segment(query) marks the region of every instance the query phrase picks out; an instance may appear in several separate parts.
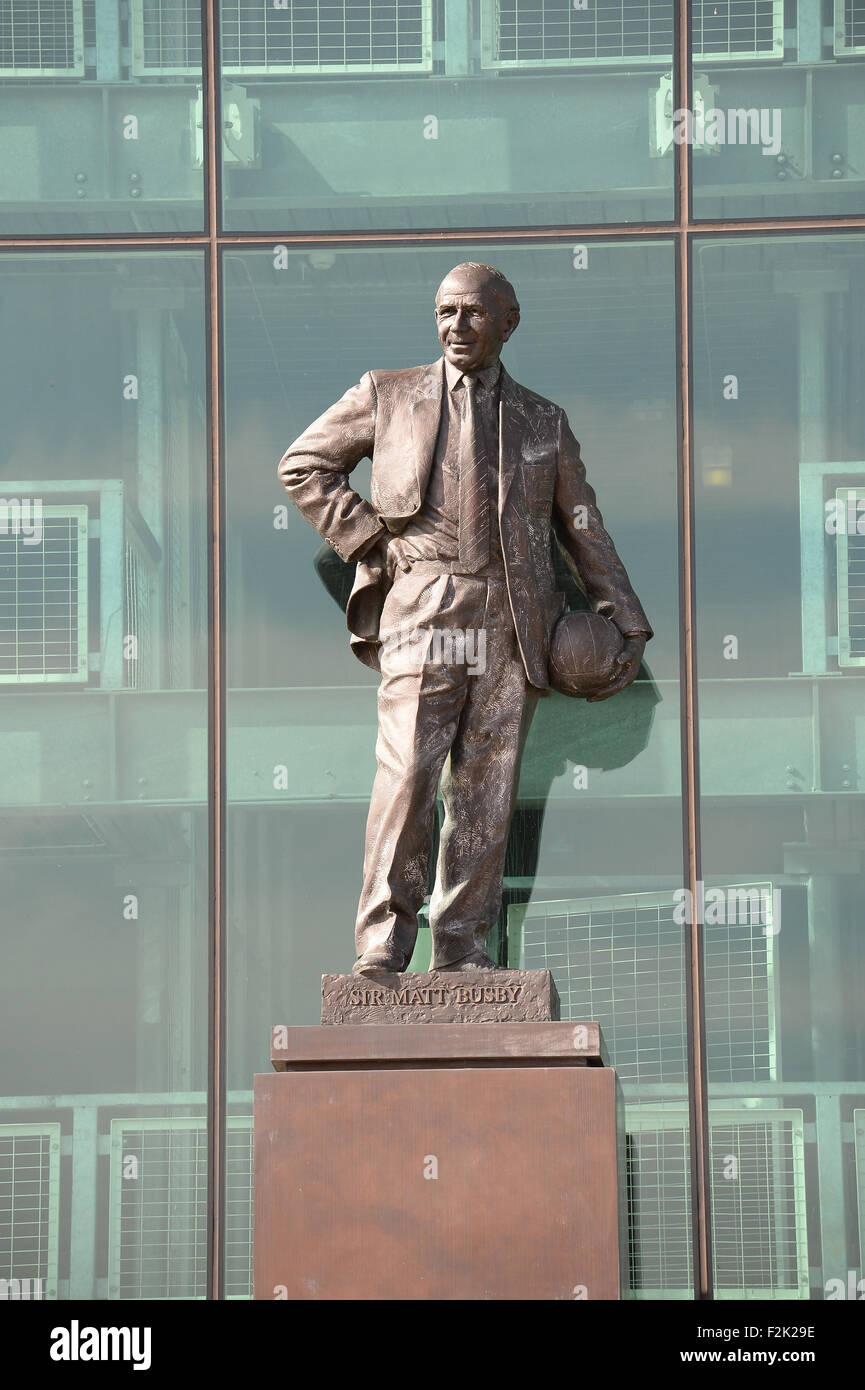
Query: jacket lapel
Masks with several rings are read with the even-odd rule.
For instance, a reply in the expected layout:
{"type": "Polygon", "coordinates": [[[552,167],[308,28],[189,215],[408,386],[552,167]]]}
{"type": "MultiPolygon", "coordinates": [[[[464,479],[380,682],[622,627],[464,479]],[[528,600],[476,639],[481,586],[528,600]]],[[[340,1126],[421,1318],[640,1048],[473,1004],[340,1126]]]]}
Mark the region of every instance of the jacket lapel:
{"type": "Polygon", "coordinates": [[[418,490],[419,507],[424,498],[432,466],[441,417],[444,380],[444,364],[442,359],[427,368],[417,384],[416,392],[411,404],[411,419],[412,443],[418,490]]]}
{"type": "Polygon", "coordinates": [[[502,366],[500,388],[499,431],[500,466],[499,507],[500,513],[504,508],[520,457],[520,444],[525,424],[521,409],[521,393],[519,387],[502,366]]]}
{"type": "MultiPolygon", "coordinates": [[[[418,490],[419,506],[425,496],[439,431],[445,382],[444,361],[440,359],[426,369],[418,382],[411,405],[411,421],[412,443],[418,490]]],[[[500,389],[499,423],[500,477],[499,508],[504,507],[520,458],[520,444],[526,424],[523,413],[521,389],[502,366],[500,389]]]]}

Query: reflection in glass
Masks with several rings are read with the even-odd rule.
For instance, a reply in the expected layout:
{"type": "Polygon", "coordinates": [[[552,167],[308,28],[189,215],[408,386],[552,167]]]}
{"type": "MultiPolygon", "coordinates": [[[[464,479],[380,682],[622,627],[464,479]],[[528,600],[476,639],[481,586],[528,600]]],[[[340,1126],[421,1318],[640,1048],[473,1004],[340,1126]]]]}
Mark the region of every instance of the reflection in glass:
{"type": "Polygon", "coordinates": [[[2,891],[6,925],[0,1011],[0,1278],[39,1280],[45,1298],[159,1298],[204,1296],[206,1202],[205,1094],[207,1045],[206,584],[203,267],[198,255],[38,254],[0,259],[6,391],[0,508],[0,719],[2,891]]]}
{"type": "Polygon", "coordinates": [[[672,3],[601,1],[583,9],[566,0],[480,0],[392,0],[371,7],[363,2],[328,8],[298,0],[260,14],[234,1],[221,6],[225,101],[231,116],[224,146],[225,223],[230,229],[261,231],[496,226],[639,221],[669,218],[673,209],[672,138],[665,147],[652,111],[672,55],[672,3]]]}
{"type": "Polygon", "coordinates": [[[0,176],[0,232],[4,235],[196,231],[203,227],[202,71],[199,3],[188,0],[7,0],[0,9],[0,133],[4,154],[0,176]]]}
{"type": "Polygon", "coordinates": [[[699,219],[846,215],[865,212],[865,22],[861,5],[847,0],[775,0],[699,0],[691,6],[694,57],[693,160],[694,214],[699,219]]]}
{"type": "Polygon", "coordinates": [[[863,872],[861,570],[865,427],[861,407],[865,288],[863,238],[841,236],[707,242],[696,247],[695,326],[698,596],[707,991],[726,988],[737,1037],[737,1066],[726,1071],[727,1041],[707,1019],[716,1275],[720,1297],[746,1287],[755,1298],[847,1297],[847,1271],[858,1269],[863,1192],[861,1116],[865,1113],[865,1034],[861,1004],[865,974],[861,927],[863,872]],[[711,966],[726,954],[730,964],[722,974],[711,966]]]}

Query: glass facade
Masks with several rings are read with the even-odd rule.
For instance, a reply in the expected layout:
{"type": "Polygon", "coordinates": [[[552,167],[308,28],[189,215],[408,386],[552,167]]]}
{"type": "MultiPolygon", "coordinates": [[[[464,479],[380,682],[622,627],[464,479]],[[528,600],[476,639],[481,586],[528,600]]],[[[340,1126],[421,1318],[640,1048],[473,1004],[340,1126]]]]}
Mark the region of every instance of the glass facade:
{"type": "MultiPolygon", "coordinates": [[[[611,534],[655,630],[637,683],[608,703],[542,700],[527,744],[493,947],[500,963],[554,971],[565,1019],[598,1019],[626,1096],[631,1293],[642,1299],[846,1297],[865,1239],[865,964],[859,922],[865,849],[862,556],[865,527],[865,81],[865,11],[853,0],[713,0],[713,4],[391,0],[382,6],[175,0],[0,0],[0,283],[5,433],[0,462],[0,823],[6,965],[0,990],[0,1280],[36,1281],[44,1298],[249,1298],[251,1289],[251,1076],[269,1069],[270,1026],[318,1022],[321,973],[349,969],[374,754],[376,677],[350,654],[343,610],[352,573],[288,504],[275,465],[288,444],[367,370],[436,360],[432,297],[446,270],[464,259],[497,264],[518,288],[523,321],[503,356],[511,375],[566,409],[611,534]]],[[[411,968],[428,968],[430,931],[422,928],[411,968]]],[[[368,461],[352,477],[365,493],[368,461]]]]}
{"type": "Polygon", "coordinates": [[[865,129],[861,110],[865,83],[865,13],[857,0],[760,0],[695,0],[691,7],[693,71],[694,212],[698,219],[767,218],[861,214],[865,209],[865,129]]]}
{"type": "Polygon", "coordinates": [[[255,30],[238,25],[238,3],[222,6],[223,61],[243,66],[226,99],[261,125],[261,143],[251,160],[224,145],[225,226],[240,231],[530,226],[663,220],[673,216],[673,161],[646,130],[647,105],[670,67],[673,33],[672,4],[576,6],[569,0],[400,0],[374,6],[310,4],[269,10],[255,30]]]}
{"type": "Polygon", "coordinates": [[[203,229],[204,133],[200,7],[188,0],[6,0],[0,11],[0,118],[4,155],[0,186],[0,233],[5,235],[150,234],[203,229]]]}
{"type": "Polygon", "coordinates": [[[42,1278],[46,1297],[187,1297],[204,1290],[206,1152],[208,856],[207,817],[206,484],[203,257],[195,251],[130,254],[117,249],[73,254],[45,251],[0,258],[4,328],[4,447],[0,541],[0,645],[4,936],[0,1223],[1,1278],[42,1278]]]}
{"type": "Polygon", "coordinates": [[[695,247],[695,371],[696,535],[707,995],[719,938],[735,940],[736,966],[722,977],[741,1052],[735,1069],[718,1066],[726,1044],[706,1018],[716,1252],[729,1247],[730,1263],[718,1294],[749,1281],[767,1297],[808,1297],[810,1265],[822,1268],[819,1287],[835,1296],[861,1264],[865,1066],[862,821],[862,550],[865,533],[865,428],[860,385],[865,313],[865,237],[812,235],[779,239],[697,240],[695,247]],[[748,895],[731,902],[731,885],[748,885],[748,895]]]}

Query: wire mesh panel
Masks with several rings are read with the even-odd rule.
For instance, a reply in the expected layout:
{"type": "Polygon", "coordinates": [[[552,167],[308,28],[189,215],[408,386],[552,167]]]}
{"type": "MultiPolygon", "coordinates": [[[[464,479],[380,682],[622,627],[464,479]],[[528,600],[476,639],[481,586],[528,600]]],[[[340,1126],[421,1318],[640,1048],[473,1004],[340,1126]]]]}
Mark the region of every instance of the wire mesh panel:
{"type": "MultiPolygon", "coordinates": [[[[111,1179],[109,1225],[109,1292],[113,1299],[202,1299],[206,1292],[207,1148],[205,1117],[114,1119],[111,1126],[111,1179]]],[[[228,1297],[251,1297],[252,1187],[252,1118],[232,1116],[227,1123],[226,1179],[227,1183],[226,1291],[228,1297]]]]}
{"type": "Polygon", "coordinates": [[[157,74],[200,75],[202,68],[201,6],[194,0],[132,0],[132,30],[133,34],[132,71],[138,74],[157,74]]]}
{"type": "MultiPolygon", "coordinates": [[[[684,924],[681,907],[671,891],[537,903],[509,909],[509,934],[513,939],[522,928],[520,963],[526,969],[551,969],[559,992],[563,1018],[599,1021],[611,1060],[623,1082],[681,1081],[686,1077],[684,924]]],[[[713,1082],[777,1078],[775,938],[772,933],[772,884],[727,885],[721,890],[725,924],[709,925],[709,904],[704,939],[708,1070],[713,1082]]]]}
{"type": "MultiPolygon", "coordinates": [[[[381,72],[432,70],[431,0],[291,0],[279,7],[261,0],[223,0],[221,7],[222,71],[231,75],[262,73],[381,72]]],[[[195,73],[201,69],[200,5],[197,0],[134,0],[133,70],[140,73],[195,73]]]]}
{"type": "Polygon", "coordinates": [[[57,1298],[59,1230],[60,1123],[0,1125],[0,1285],[3,1297],[57,1298]]]}
{"type": "Polygon", "coordinates": [[[61,76],[76,76],[84,73],[82,0],[0,0],[0,76],[8,77],[61,76]]]}
{"type": "MultiPolygon", "coordinates": [[[[525,67],[648,63],[671,63],[673,50],[673,0],[602,0],[578,9],[571,0],[484,0],[482,15],[482,50],[484,67],[525,67]]],[[[692,7],[692,38],[695,60],[783,58],[783,0],[694,0],[692,7]]]]}
{"type": "Polygon", "coordinates": [[[834,50],[837,55],[854,54],[865,54],[865,0],[835,0],[834,12],[835,24],[834,50]]]}
{"type": "MultiPolygon", "coordinates": [[[[716,1298],[807,1298],[809,1285],[804,1162],[804,1124],[801,1110],[722,1110],[710,1107],[714,1273],[716,1298]]],[[[631,1223],[631,1285],[637,1297],[688,1296],[692,1285],[690,1230],[690,1175],[687,1157],[688,1121],[684,1107],[629,1106],[627,1113],[631,1223]]]]}
{"type": "Polygon", "coordinates": [[[251,1115],[247,1117],[231,1116],[227,1123],[226,1152],[226,1214],[225,1269],[226,1296],[232,1298],[251,1298],[253,1267],[253,1119],[251,1115]]]}
{"type": "Polygon", "coordinates": [[[687,1121],[676,1127],[660,1128],[648,1121],[645,1130],[632,1121],[632,1110],[629,1106],[626,1119],[630,1245],[630,1287],[637,1295],[681,1293],[686,1297],[691,1285],[690,1181],[687,1121]]]}
{"type": "Polygon", "coordinates": [[[88,675],[87,609],[87,507],[82,505],[43,505],[33,499],[0,499],[0,683],[87,681],[88,675]]]}
{"type": "Polygon", "coordinates": [[[805,1225],[804,1128],[801,1110],[743,1118],[737,1115],[711,1120],[712,1222],[716,1291],[737,1297],[744,1290],[773,1291],[775,1296],[808,1297],[808,1267],[805,1225]]]}

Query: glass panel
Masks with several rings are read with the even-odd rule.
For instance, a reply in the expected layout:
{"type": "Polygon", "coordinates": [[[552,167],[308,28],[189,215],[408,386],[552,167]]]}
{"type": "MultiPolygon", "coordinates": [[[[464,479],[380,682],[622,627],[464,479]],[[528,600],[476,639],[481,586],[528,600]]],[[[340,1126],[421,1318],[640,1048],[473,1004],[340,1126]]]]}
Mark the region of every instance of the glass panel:
{"type": "Polygon", "coordinates": [[[0,169],[0,235],[48,235],[192,231],[203,228],[203,187],[200,4],[191,0],[2,0],[0,7],[0,134],[4,155],[0,169]]]}
{"type": "Polygon", "coordinates": [[[683,112],[677,139],[689,134],[693,144],[694,216],[703,219],[850,215],[865,212],[865,8],[861,0],[772,0],[694,0],[691,7],[694,81],[693,122],[689,133],[683,112]]]}
{"type": "Polygon", "coordinates": [[[0,855],[5,929],[0,1004],[0,1278],[39,1279],[43,1297],[92,1299],[193,1297],[204,1295],[206,1188],[205,1103],[207,1052],[206,579],[203,265],[199,255],[36,254],[1,257],[5,400],[0,512],[0,855]]]}
{"type": "Polygon", "coordinates": [[[389,0],[373,5],[368,1],[292,0],[271,7],[224,0],[222,14],[225,224],[236,231],[356,230],[618,223],[671,218],[673,210],[672,108],[671,81],[673,0],[593,0],[389,0]]]}
{"type": "Polygon", "coordinates": [[[726,998],[727,1033],[709,1012],[708,1033],[716,1275],[719,1297],[848,1298],[849,1271],[857,1271],[865,1185],[861,1121],[865,1104],[864,952],[861,925],[865,815],[863,734],[862,553],[865,530],[865,430],[861,386],[865,332],[865,238],[838,236],[706,241],[695,249],[697,531],[704,900],[707,990],[726,998]]]}
{"type": "MultiPolygon", "coordinates": [[[[251,1073],[268,1069],[269,1026],[319,1022],[321,974],[351,969],[367,807],[375,768],[376,676],[350,653],[343,613],[355,566],[343,564],[287,502],[274,470],[287,445],[369,368],[430,362],[440,356],[431,312],[435,289],[451,265],[463,259],[494,261],[513,282],[522,304],[522,323],[503,355],[512,377],[563,406],[583,446],[604,517],[656,632],[640,682],[608,702],[592,704],[558,695],[541,700],[529,737],[505,868],[504,902],[492,942],[501,963],[553,970],[566,1019],[598,1019],[625,1086],[630,1138],[633,1284],[642,1296],[691,1296],[683,931],[674,916],[681,869],[673,248],[642,243],[591,245],[585,265],[569,245],[527,248],[475,245],[428,249],[226,253],[229,684],[230,1085],[242,1087],[251,1073]]],[[[423,917],[411,969],[428,968],[431,938],[423,917]]],[[[581,598],[568,569],[559,562],[556,579],[577,607],[581,598]]],[[[369,462],[352,473],[352,485],[369,496],[369,462]]]]}

